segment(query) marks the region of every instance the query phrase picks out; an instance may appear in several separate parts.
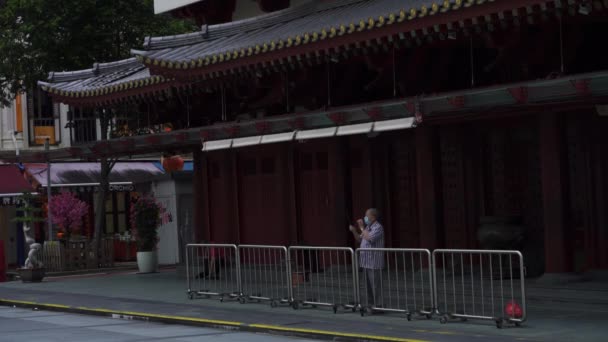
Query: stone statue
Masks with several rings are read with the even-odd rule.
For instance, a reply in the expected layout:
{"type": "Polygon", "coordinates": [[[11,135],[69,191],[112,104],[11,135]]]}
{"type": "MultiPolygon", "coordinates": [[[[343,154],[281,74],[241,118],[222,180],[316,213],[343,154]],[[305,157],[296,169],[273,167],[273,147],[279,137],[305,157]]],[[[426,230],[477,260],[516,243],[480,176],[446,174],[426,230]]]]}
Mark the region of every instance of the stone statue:
{"type": "Polygon", "coordinates": [[[43,268],[43,263],[39,259],[38,255],[42,247],[40,243],[35,243],[35,239],[29,236],[29,232],[32,228],[27,224],[23,224],[23,229],[26,243],[29,245],[28,257],[25,262],[24,268],[30,269],[39,268],[43,268]]]}

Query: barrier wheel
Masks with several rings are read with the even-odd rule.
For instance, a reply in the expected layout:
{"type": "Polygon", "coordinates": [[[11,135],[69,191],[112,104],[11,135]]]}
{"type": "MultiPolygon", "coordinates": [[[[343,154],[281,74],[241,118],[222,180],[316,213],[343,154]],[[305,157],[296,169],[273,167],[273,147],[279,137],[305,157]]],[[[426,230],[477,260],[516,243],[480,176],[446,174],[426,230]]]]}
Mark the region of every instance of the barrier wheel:
{"type": "Polygon", "coordinates": [[[448,321],[448,317],[446,316],[442,316],[440,319],[440,323],[442,324],[446,324],[448,321]]]}
{"type": "Polygon", "coordinates": [[[411,313],[408,313],[406,316],[407,320],[410,321],[412,320],[412,316],[411,313]]]}
{"type": "Polygon", "coordinates": [[[334,314],[337,314],[338,308],[338,307],[339,306],[335,305],[334,304],[333,309],[334,314]]]}
{"type": "Polygon", "coordinates": [[[358,310],[360,310],[360,313],[361,317],[365,317],[366,313],[366,309],[363,307],[362,307],[358,310]]]}
{"type": "Polygon", "coordinates": [[[219,301],[220,299],[220,302],[224,302],[224,297],[220,297],[219,301]]]}
{"type": "Polygon", "coordinates": [[[238,297],[240,298],[238,300],[240,304],[245,304],[246,302],[246,298],[242,297],[238,297]]]}
{"type": "Polygon", "coordinates": [[[425,315],[426,319],[431,319],[432,317],[432,315],[431,314],[427,314],[425,315]]]}
{"type": "Polygon", "coordinates": [[[194,297],[194,294],[192,293],[188,293],[188,297],[191,301],[194,297]]]}
{"type": "Polygon", "coordinates": [[[299,308],[299,303],[297,301],[293,301],[295,302],[292,302],[292,307],[294,310],[298,310],[299,308]]]}
{"type": "Polygon", "coordinates": [[[462,317],[464,318],[460,318],[460,321],[463,322],[467,322],[468,320],[469,319],[462,317]]]}
{"type": "Polygon", "coordinates": [[[517,327],[521,327],[521,323],[519,322],[515,322],[515,326],[517,327]]]}
{"type": "Polygon", "coordinates": [[[502,320],[497,320],[496,322],[496,326],[498,329],[502,329],[503,325],[503,324],[502,320]]]}
{"type": "Polygon", "coordinates": [[[278,305],[277,301],[273,300],[272,300],[270,304],[272,308],[276,308],[278,305]]]}

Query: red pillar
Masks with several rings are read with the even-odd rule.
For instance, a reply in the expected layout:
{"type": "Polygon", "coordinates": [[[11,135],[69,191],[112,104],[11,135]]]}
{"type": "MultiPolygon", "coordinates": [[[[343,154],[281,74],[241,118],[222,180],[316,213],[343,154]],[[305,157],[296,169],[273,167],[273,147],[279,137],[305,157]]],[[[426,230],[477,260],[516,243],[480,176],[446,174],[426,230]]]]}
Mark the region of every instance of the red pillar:
{"type": "Polygon", "coordinates": [[[565,203],[564,168],[563,164],[564,152],[560,144],[563,140],[558,123],[558,119],[554,113],[540,115],[540,153],[543,221],[545,240],[545,273],[564,273],[572,270],[572,258],[566,230],[565,214],[567,209],[565,203]]]}
{"type": "Polygon", "coordinates": [[[434,162],[436,149],[434,140],[433,127],[427,126],[422,126],[415,129],[416,178],[417,184],[418,216],[418,220],[420,232],[420,247],[427,249],[435,249],[439,247],[439,237],[437,219],[437,207],[436,184],[435,167],[434,162]]]}
{"type": "Polygon", "coordinates": [[[196,243],[209,238],[209,232],[204,230],[206,226],[205,222],[209,214],[208,208],[206,205],[208,197],[207,194],[207,187],[204,180],[206,180],[206,166],[203,162],[203,156],[201,151],[194,151],[193,156],[193,189],[194,187],[193,196],[193,230],[195,241],[196,243]]]}

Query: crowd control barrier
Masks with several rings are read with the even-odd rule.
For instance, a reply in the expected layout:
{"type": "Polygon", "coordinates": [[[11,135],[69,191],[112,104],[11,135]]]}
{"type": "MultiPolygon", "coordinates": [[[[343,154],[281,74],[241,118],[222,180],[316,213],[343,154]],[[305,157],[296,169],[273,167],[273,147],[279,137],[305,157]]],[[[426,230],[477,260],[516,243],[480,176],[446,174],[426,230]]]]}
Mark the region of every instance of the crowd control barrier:
{"type": "Polygon", "coordinates": [[[307,306],[314,307],[320,306],[331,307],[336,314],[339,308],[357,310],[357,295],[356,274],[353,249],[349,248],[337,247],[315,247],[293,246],[289,248],[291,280],[291,301],[294,309],[307,306]]]}
{"type": "Polygon", "coordinates": [[[436,314],[442,324],[450,321],[483,320],[494,321],[499,329],[505,324],[519,325],[526,321],[527,315],[523,256],[519,251],[440,249],[431,252],[426,249],[372,248],[353,249],[345,247],[278,246],[217,244],[188,244],[186,248],[187,292],[189,298],[213,298],[238,300],[242,304],[253,302],[269,302],[272,307],[289,303],[294,309],[328,307],[337,313],[339,309],[358,311],[363,315],[380,312],[405,314],[409,321],[415,315],[429,319],[436,314]]]}
{"type": "Polygon", "coordinates": [[[434,308],[433,300],[434,296],[433,287],[431,251],[424,249],[372,248],[362,248],[356,250],[356,259],[359,270],[358,277],[358,289],[361,314],[363,316],[367,313],[381,312],[404,313],[409,321],[413,314],[423,316],[430,319],[434,308]]]}
{"type": "Polygon", "coordinates": [[[230,244],[188,244],[186,247],[186,260],[188,289],[187,291],[189,298],[199,297],[217,297],[222,301],[228,299],[237,299],[241,298],[239,263],[238,250],[236,245],[230,244]]]}
{"type": "Polygon", "coordinates": [[[524,278],[524,266],[522,254],[517,251],[495,250],[468,250],[442,249],[433,251],[434,284],[436,312],[440,317],[441,323],[446,323],[451,319],[466,320],[470,319],[493,320],[498,328],[502,327],[504,323],[519,325],[526,320],[526,300],[524,278]]]}
{"type": "Polygon", "coordinates": [[[285,304],[290,304],[290,284],[287,248],[282,246],[248,245],[241,245],[238,247],[239,255],[240,274],[241,284],[241,296],[239,300],[243,304],[247,302],[255,301],[257,302],[268,301],[273,308],[282,303],[285,304]]]}

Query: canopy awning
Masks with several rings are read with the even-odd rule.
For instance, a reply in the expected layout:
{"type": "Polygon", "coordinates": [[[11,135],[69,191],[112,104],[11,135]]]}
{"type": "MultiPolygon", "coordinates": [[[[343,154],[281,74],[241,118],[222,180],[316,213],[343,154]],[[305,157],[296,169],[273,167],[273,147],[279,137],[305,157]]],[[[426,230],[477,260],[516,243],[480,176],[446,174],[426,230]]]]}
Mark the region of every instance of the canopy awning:
{"type": "Polygon", "coordinates": [[[7,164],[3,165],[0,165],[0,205],[14,205],[25,192],[34,193],[34,189],[30,183],[26,179],[18,167],[12,164],[7,164]]]}
{"type": "Polygon", "coordinates": [[[26,192],[33,192],[34,189],[30,183],[26,179],[18,167],[12,164],[7,164],[3,165],[0,165],[0,197],[11,197],[20,196],[26,192]]]}
{"type": "Polygon", "coordinates": [[[374,132],[387,132],[385,131],[408,129],[414,127],[414,117],[403,118],[356,124],[321,128],[266,135],[259,135],[247,137],[231,139],[214,140],[204,141],[202,150],[203,152],[256,145],[281,142],[285,142],[295,140],[299,141],[357,134],[366,134],[374,132]]]}
{"type": "MultiPolygon", "coordinates": [[[[100,171],[101,168],[100,163],[86,162],[66,162],[64,163],[51,163],[51,187],[95,187],[99,186],[100,171]]],[[[110,173],[109,179],[110,185],[120,189],[125,186],[149,181],[165,173],[157,167],[154,162],[117,162],[110,173]]],[[[25,164],[26,171],[40,187],[47,187],[47,164],[25,164]]]]}

